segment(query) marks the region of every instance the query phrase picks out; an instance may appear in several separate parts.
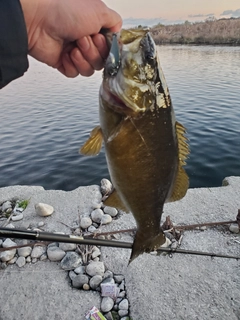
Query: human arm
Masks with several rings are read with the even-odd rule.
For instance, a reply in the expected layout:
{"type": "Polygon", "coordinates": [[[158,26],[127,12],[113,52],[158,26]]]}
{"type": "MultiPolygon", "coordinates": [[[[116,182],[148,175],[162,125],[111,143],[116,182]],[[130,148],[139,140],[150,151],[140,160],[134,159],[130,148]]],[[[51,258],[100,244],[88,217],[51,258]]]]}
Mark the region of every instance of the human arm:
{"type": "Polygon", "coordinates": [[[29,54],[38,60],[58,69],[62,73],[69,77],[76,77],[79,73],[85,76],[91,75],[96,70],[103,68],[103,61],[108,53],[108,49],[104,37],[99,33],[102,28],[107,28],[113,31],[119,31],[122,23],[121,17],[114,11],[110,9],[100,0],[20,0],[22,5],[27,28],[29,54]]]}
{"type": "Polygon", "coordinates": [[[0,88],[4,87],[7,84],[14,79],[18,77],[22,76],[28,67],[28,61],[27,57],[28,49],[28,41],[23,14],[22,11],[21,6],[18,0],[0,0],[0,88]]]}
{"type": "MultiPolygon", "coordinates": [[[[94,71],[102,68],[104,60],[108,53],[108,49],[104,37],[99,33],[102,28],[106,28],[114,32],[120,30],[122,23],[121,17],[114,11],[110,9],[100,0],[20,0],[24,17],[26,28],[25,32],[21,27],[21,37],[17,40],[17,45],[25,54],[25,61],[27,53],[38,60],[58,70],[68,77],[74,77],[80,74],[86,76],[90,76],[94,71]],[[26,48],[26,39],[23,39],[26,34],[27,29],[27,43],[28,48],[26,48]],[[18,40],[22,39],[22,43],[18,40]]],[[[8,2],[15,6],[19,5],[19,0],[0,0],[0,3],[8,2]]],[[[15,20],[15,13],[13,17],[9,12],[9,17],[10,21],[15,20]]],[[[14,76],[9,80],[4,82],[3,86],[14,79],[14,76]]],[[[22,73],[27,69],[26,62],[24,66],[22,73]]],[[[16,73],[15,78],[23,74],[16,73]]],[[[7,39],[13,46],[12,39],[7,39]]],[[[5,47],[6,41],[1,45],[5,47]]]]}

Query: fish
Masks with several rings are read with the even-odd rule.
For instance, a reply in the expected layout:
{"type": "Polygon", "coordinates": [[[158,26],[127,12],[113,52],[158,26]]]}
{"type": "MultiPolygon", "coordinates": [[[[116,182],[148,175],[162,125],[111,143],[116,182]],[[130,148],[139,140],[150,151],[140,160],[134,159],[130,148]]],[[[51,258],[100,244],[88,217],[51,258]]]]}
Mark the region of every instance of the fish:
{"type": "Polygon", "coordinates": [[[188,142],[185,127],[176,121],[169,90],[161,67],[156,46],[148,28],[123,29],[117,34],[105,35],[110,47],[110,52],[105,64],[102,83],[99,92],[99,112],[100,124],[91,132],[90,137],[80,150],[82,154],[90,156],[97,155],[100,151],[104,140],[105,152],[110,176],[115,190],[103,204],[118,208],[132,213],[136,221],[137,227],[129,263],[143,253],[154,251],[166,242],[164,233],[160,226],[164,203],[180,200],[185,196],[189,185],[188,176],[184,169],[189,152],[188,142]]]}

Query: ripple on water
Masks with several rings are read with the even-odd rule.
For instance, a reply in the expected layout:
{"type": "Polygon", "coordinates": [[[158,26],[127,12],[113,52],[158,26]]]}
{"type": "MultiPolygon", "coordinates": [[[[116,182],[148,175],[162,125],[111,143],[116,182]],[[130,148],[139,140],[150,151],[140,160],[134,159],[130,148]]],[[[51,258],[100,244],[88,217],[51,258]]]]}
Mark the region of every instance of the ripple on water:
{"type": "MultiPolygon", "coordinates": [[[[71,190],[81,185],[98,184],[103,177],[109,177],[103,150],[97,157],[84,157],[78,154],[79,147],[85,142],[90,132],[98,123],[98,92],[102,77],[101,71],[89,78],[80,77],[73,79],[67,79],[53,70],[35,61],[30,58],[30,69],[24,77],[13,82],[1,91],[1,117],[0,136],[1,142],[0,165],[0,186],[4,186],[18,184],[41,185],[48,189],[56,189],[71,190]]],[[[240,175],[239,157],[240,153],[239,127],[240,111],[239,105],[240,97],[240,48],[228,47],[194,46],[160,46],[159,51],[161,64],[170,90],[177,118],[187,129],[191,152],[186,169],[189,175],[192,187],[211,186],[220,186],[223,178],[230,175],[240,175]]]]}

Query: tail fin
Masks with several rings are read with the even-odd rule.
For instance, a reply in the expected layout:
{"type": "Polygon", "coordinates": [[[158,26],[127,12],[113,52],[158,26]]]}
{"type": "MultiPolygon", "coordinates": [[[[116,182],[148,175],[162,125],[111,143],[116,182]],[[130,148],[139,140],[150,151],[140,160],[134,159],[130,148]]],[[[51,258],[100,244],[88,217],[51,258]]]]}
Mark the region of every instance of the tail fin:
{"type": "Polygon", "coordinates": [[[129,262],[130,263],[141,254],[145,252],[149,253],[150,252],[155,250],[165,243],[166,239],[164,234],[161,230],[156,236],[151,237],[146,233],[148,232],[143,233],[138,230],[136,233],[134,241],[130,259],[129,262]]]}

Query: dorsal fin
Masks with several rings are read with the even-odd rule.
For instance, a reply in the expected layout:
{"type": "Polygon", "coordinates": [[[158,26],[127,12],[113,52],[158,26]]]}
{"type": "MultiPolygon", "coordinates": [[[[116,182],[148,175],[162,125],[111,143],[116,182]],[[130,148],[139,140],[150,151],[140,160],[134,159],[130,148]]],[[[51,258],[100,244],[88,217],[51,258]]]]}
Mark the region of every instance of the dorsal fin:
{"type": "Polygon", "coordinates": [[[167,202],[171,202],[182,199],[185,195],[189,186],[189,179],[183,167],[186,163],[185,160],[187,159],[189,152],[189,148],[187,143],[187,139],[185,136],[186,131],[185,127],[178,122],[176,122],[175,129],[176,127],[176,132],[178,143],[178,157],[179,161],[178,166],[178,170],[173,187],[171,195],[168,197],[167,202]]]}
{"type": "Polygon", "coordinates": [[[89,138],[81,148],[79,151],[82,154],[88,156],[93,156],[97,155],[100,151],[102,146],[103,138],[102,131],[100,126],[96,126],[92,131],[89,138]]]}
{"type": "Polygon", "coordinates": [[[115,189],[104,202],[103,200],[104,205],[107,206],[114,207],[118,209],[122,210],[127,213],[129,213],[129,209],[125,208],[127,207],[125,206],[117,193],[117,192],[115,189]]]}

